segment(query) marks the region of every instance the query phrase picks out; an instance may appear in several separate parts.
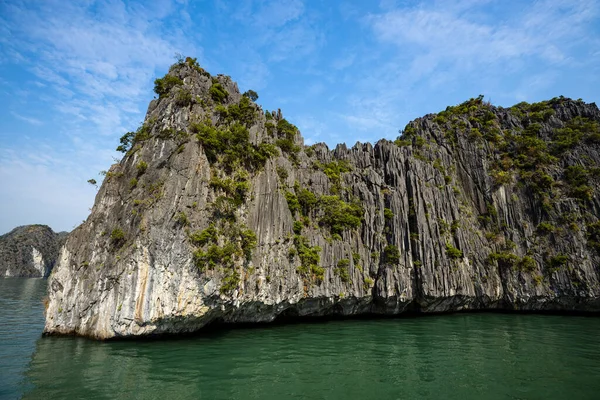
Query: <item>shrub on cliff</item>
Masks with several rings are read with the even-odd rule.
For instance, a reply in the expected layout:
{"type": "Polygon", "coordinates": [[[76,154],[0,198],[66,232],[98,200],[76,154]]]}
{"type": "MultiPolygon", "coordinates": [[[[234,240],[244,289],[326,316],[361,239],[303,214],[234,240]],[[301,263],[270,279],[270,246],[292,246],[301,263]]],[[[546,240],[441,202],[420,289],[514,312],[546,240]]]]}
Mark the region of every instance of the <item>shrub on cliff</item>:
{"type": "Polygon", "coordinates": [[[591,247],[595,249],[600,254],[600,221],[596,221],[598,222],[591,223],[586,226],[586,234],[587,244],[591,247]]]}
{"type": "Polygon", "coordinates": [[[116,247],[120,247],[124,244],[126,240],[125,238],[125,234],[123,230],[119,228],[115,228],[111,233],[110,237],[112,245],[116,247]]]}
{"type": "Polygon", "coordinates": [[[446,243],[446,253],[449,258],[454,259],[459,259],[463,257],[463,252],[460,250],[456,248],[449,243],[446,243]]]}
{"type": "Polygon", "coordinates": [[[317,246],[309,246],[307,237],[299,235],[294,235],[294,244],[300,259],[301,264],[297,271],[305,276],[311,273],[319,280],[322,280],[324,275],[324,269],[319,265],[320,261],[320,257],[321,247],[317,246]]]}
{"type": "Polygon", "coordinates": [[[288,206],[289,209],[292,214],[293,215],[301,210],[300,204],[296,195],[289,191],[285,191],[285,196],[288,206]]]}
{"type": "Polygon", "coordinates": [[[319,206],[323,213],[323,215],[319,221],[324,225],[329,227],[331,234],[336,234],[341,235],[344,230],[348,229],[357,228],[361,225],[363,216],[363,209],[361,205],[357,203],[346,203],[337,196],[321,196],[319,200],[319,206]]]}
{"type": "Polygon", "coordinates": [[[191,93],[187,90],[183,89],[179,89],[175,97],[175,102],[178,106],[182,107],[192,105],[193,101],[191,93]]]}
{"type": "Polygon", "coordinates": [[[179,78],[175,76],[166,74],[163,78],[157,78],[154,83],[155,84],[154,89],[155,93],[157,93],[160,97],[167,94],[173,87],[179,85],[183,85],[183,81],[179,78]]]}
{"type": "Polygon", "coordinates": [[[136,166],[136,168],[138,176],[144,174],[148,167],[148,165],[144,160],[140,160],[136,166]]]}
{"type": "Polygon", "coordinates": [[[203,145],[204,151],[210,163],[213,164],[220,160],[229,173],[238,166],[242,166],[250,170],[255,170],[263,167],[267,159],[278,154],[274,145],[266,143],[262,143],[257,146],[250,142],[248,129],[243,125],[236,121],[234,124],[228,127],[221,127],[217,128],[211,125],[203,123],[192,125],[191,129],[195,133],[198,140],[203,145]]]}
{"type": "Polygon", "coordinates": [[[282,119],[278,121],[276,128],[277,128],[277,136],[276,145],[282,149],[286,153],[291,154],[295,154],[300,151],[300,147],[294,143],[294,140],[297,132],[297,128],[293,124],[289,123],[286,119],[282,119]]]}
{"type": "Polygon", "coordinates": [[[385,262],[389,264],[395,265],[399,263],[400,259],[400,253],[398,247],[394,245],[387,245],[384,249],[384,254],[383,252],[384,260],[385,262]]]}
{"type": "Polygon", "coordinates": [[[243,96],[239,103],[235,104],[231,104],[227,109],[227,121],[230,122],[236,121],[243,124],[248,127],[252,125],[255,119],[255,108],[250,102],[249,98],[243,96]]]}
{"type": "Polygon", "coordinates": [[[303,215],[308,216],[310,213],[317,205],[319,200],[315,194],[308,189],[301,187],[297,181],[294,186],[297,196],[298,201],[303,215]]]}
{"type": "Polygon", "coordinates": [[[209,93],[211,97],[214,101],[219,103],[223,103],[228,96],[228,92],[223,88],[221,84],[215,81],[212,85],[209,90],[209,93]]]}
{"type": "Polygon", "coordinates": [[[342,259],[338,261],[337,266],[335,269],[335,273],[339,276],[343,282],[348,283],[350,280],[350,275],[348,270],[350,263],[349,259],[342,259]]]}

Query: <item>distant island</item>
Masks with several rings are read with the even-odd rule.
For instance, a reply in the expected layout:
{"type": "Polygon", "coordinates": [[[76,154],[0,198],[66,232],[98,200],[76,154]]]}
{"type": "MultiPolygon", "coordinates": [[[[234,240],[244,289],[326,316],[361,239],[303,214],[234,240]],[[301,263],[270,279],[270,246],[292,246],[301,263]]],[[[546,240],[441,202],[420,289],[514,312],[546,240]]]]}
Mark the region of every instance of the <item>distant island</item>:
{"type": "Polygon", "coordinates": [[[496,107],[479,97],[410,122],[396,141],[337,146],[332,151],[324,144],[305,146],[297,128],[278,111],[266,111],[256,104],[257,92],[242,93],[228,76],[208,74],[192,57],[177,62],[154,86],[158,97],[150,103],[143,126],[123,136],[118,148],[125,156],[108,170],[89,218],[70,234],[49,281],[49,303],[46,313],[45,334],[75,334],[99,339],[194,332],[211,323],[253,323],[308,316],[453,312],[460,310],[510,310],[586,312],[600,311],[600,196],[600,111],[596,105],[561,97],[533,104],[521,103],[509,108],[496,107]]]}
{"type": "Polygon", "coordinates": [[[6,234],[0,236],[0,277],[48,277],[57,260],[60,248],[64,243],[68,233],[66,232],[55,233],[51,228],[45,225],[28,225],[18,227],[6,234]]]}

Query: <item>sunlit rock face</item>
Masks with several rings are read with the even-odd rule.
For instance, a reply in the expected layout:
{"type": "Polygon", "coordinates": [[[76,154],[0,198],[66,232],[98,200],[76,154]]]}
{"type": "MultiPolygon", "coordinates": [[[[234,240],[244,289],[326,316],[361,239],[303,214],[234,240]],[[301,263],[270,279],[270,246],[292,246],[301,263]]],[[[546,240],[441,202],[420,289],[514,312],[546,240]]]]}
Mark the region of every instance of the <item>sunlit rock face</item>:
{"type": "Polygon", "coordinates": [[[67,232],[56,233],[49,227],[45,225],[28,225],[18,227],[4,235],[0,236],[0,277],[47,277],[50,273],[56,262],[60,248],[65,243],[67,232]]]}
{"type": "Polygon", "coordinates": [[[487,104],[478,98],[411,122],[398,140],[329,148],[323,144],[304,146],[300,133],[277,112],[263,111],[250,92],[243,96],[229,77],[209,75],[190,58],[177,64],[155,85],[159,98],[151,101],[143,127],[121,139],[122,160],[109,169],[89,218],[69,236],[50,279],[45,333],[83,335],[100,339],[197,331],[210,323],[270,322],[277,318],[336,315],[422,313],[496,309],[594,312],[600,310],[599,258],[600,238],[598,183],[600,178],[600,113],[596,105],[563,98],[505,109],[487,104]]]}

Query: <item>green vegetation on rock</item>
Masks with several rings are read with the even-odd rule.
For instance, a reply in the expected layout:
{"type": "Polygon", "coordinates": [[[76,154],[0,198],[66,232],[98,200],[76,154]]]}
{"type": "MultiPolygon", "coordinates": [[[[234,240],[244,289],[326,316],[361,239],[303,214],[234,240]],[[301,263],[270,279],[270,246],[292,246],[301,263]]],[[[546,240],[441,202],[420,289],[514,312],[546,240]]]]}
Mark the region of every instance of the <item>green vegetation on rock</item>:
{"type": "Polygon", "coordinates": [[[317,162],[314,163],[315,168],[322,170],[327,176],[333,184],[332,189],[332,194],[338,194],[341,190],[341,177],[343,173],[351,172],[352,169],[348,161],[344,160],[340,160],[336,161],[332,161],[328,163],[324,164],[317,162]]]}
{"type": "Polygon", "coordinates": [[[387,245],[384,249],[383,256],[384,262],[388,264],[395,265],[399,264],[400,260],[400,253],[398,247],[394,245],[387,245]]]}
{"type": "Polygon", "coordinates": [[[324,277],[324,270],[320,265],[320,257],[321,247],[317,246],[310,246],[306,237],[299,235],[294,235],[294,244],[298,255],[300,259],[300,267],[297,268],[298,272],[304,276],[312,275],[317,281],[322,281],[324,277]]]}
{"type": "Polygon", "coordinates": [[[257,239],[255,233],[244,225],[240,226],[232,224],[225,224],[222,229],[217,228],[215,224],[211,224],[210,226],[201,231],[192,232],[189,236],[190,240],[194,245],[198,247],[193,254],[194,263],[200,271],[212,270],[219,266],[225,270],[235,270],[236,266],[236,260],[244,260],[249,261],[253,251],[257,244],[257,239]]]}
{"type": "Polygon", "coordinates": [[[361,225],[364,211],[361,204],[357,202],[347,203],[339,198],[339,196],[328,196],[324,195],[319,198],[319,207],[322,211],[322,215],[320,219],[320,223],[328,228],[332,234],[339,234],[341,235],[344,230],[357,228],[361,225]]]}
{"type": "Polygon", "coordinates": [[[446,243],[446,255],[451,259],[459,259],[463,257],[463,252],[460,250],[456,248],[449,243],[446,243]]]}
{"type": "Polygon", "coordinates": [[[174,86],[183,85],[183,81],[178,77],[173,75],[168,74],[161,78],[157,78],[154,83],[155,84],[154,89],[155,93],[159,95],[159,97],[164,96],[169,93],[174,86]]]}
{"type": "Polygon", "coordinates": [[[348,269],[350,265],[350,260],[348,259],[342,259],[338,261],[337,266],[335,269],[335,273],[340,277],[342,281],[346,283],[350,282],[350,275],[348,269]]]}
{"type": "Polygon", "coordinates": [[[295,139],[298,132],[297,127],[290,123],[286,119],[282,119],[277,122],[276,128],[277,134],[277,139],[274,143],[285,153],[291,156],[293,161],[295,161],[297,153],[300,153],[301,147],[295,144],[295,139]]]}
{"type": "Polygon", "coordinates": [[[229,94],[228,93],[219,82],[215,79],[213,79],[213,83],[209,89],[209,93],[211,97],[215,102],[219,103],[223,103],[227,98],[229,94]]]}
{"type": "Polygon", "coordinates": [[[127,153],[134,145],[144,141],[150,138],[152,126],[151,122],[148,124],[144,124],[138,128],[135,132],[128,132],[123,135],[120,139],[120,144],[116,150],[120,152],[127,153]]]}
{"type": "Polygon", "coordinates": [[[125,232],[120,228],[116,228],[114,229],[113,229],[110,235],[110,239],[113,246],[118,247],[122,247],[126,240],[125,236],[125,232]]]}
{"type": "Polygon", "coordinates": [[[201,144],[208,159],[211,164],[220,162],[229,172],[240,166],[250,171],[255,171],[263,167],[267,159],[278,154],[277,150],[273,145],[266,143],[255,145],[250,142],[248,129],[243,125],[236,121],[232,125],[224,127],[215,127],[208,123],[198,123],[191,126],[192,130],[201,144]]]}
{"type": "Polygon", "coordinates": [[[244,91],[243,96],[249,99],[254,102],[259,98],[258,94],[253,90],[249,90],[245,92],[244,91]]]}

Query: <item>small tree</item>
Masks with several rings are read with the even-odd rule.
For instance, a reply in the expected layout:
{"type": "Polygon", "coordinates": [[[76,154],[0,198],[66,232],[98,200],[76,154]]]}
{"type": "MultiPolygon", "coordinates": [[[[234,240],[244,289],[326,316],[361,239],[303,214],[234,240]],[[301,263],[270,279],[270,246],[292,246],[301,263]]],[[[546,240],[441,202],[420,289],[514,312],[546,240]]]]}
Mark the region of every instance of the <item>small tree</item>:
{"type": "Polygon", "coordinates": [[[244,93],[243,94],[244,97],[248,97],[251,101],[255,102],[259,97],[257,93],[253,90],[249,90],[244,93]]]}
{"type": "MultiPolygon", "coordinates": [[[[177,52],[174,55],[174,59],[175,59],[177,64],[179,65],[183,65],[186,59],[181,53],[177,52]]],[[[189,58],[188,56],[187,58],[189,58]]]]}
{"type": "Polygon", "coordinates": [[[121,144],[117,147],[116,151],[122,152],[125,153],[130,149],[133,142],[135,136],[135,132],[127,132],[120,138],[120,142],[121,144]]]}

